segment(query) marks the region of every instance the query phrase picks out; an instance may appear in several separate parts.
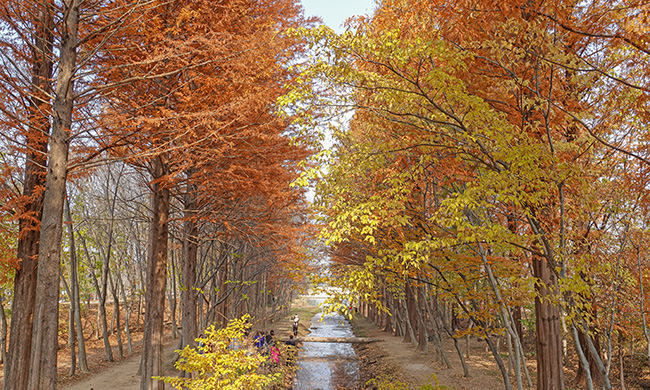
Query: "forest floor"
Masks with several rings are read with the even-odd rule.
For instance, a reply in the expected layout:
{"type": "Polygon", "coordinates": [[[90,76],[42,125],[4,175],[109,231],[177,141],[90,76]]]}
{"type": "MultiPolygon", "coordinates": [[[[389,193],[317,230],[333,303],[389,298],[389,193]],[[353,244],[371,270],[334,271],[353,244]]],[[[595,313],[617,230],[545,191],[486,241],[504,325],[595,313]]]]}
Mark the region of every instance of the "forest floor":
{"type": "Polygon", "coordinates": [[[475,342],[470,342],[470,358],[467,362],[470,378],[463,377],[462,367],[452,341],[448,339],[443,339],[443,347],[451,368],[447,367],[435,357],[435,351],[433,343],[429,344],[430,350],[428,354],[419,351],[412,344],[403,342],[403,337],[395,337],[392,333],[382,331],[370,321],[364,318],[357,318],[352,321],[355,334],[359,336],[375,338],[382,341],[368,344],[358,344],[355,348],[360,359],[361,371],[361,382],[369,389],[381,389],[387,387],[389,383],[396,389],[402,389],[399,384],[403,385],[405,389],[420,389],[427,385],[426,389],[489,390],[500,390],[504,388],[500,373],[496,364],[490,354],[485,352],[484,347],[475,342]]]}
{"type": "MultiPolygon", "coordinates": [[[[380,339],[380,342],[356,345],[355,349],[360,360],[361,372],[361,383],[365,385],[364,389],[421,390],[504,390],[504,386],[501,374],[491,354],[485,347],[485,342],[479,342],[471,337],[469,343],[469,357],[466,361],[469,368],[470,378],[463,377],[462,366],[451,339],[443,336],[443,348],[452,368],[447,368],[436,355],[433,343],[429,344],[429,353],[425,354],[409,343],[403,342],[403,338],[381,330],[369,320],[361,317],[352,321],[355,335],[380,339]]],[[[645,355],[639,354],[632,356],[627,354],[621,365],[625,374],[624,387],[621,382],[619,366],[614,362],[610,376],[613,390],[650,390],[650,373],[645,355]]],[[[577,358],[570,347],[569,364],[565,367],[564,376],[566,389],[584,390],[584,383],[576,385],[576,376],[577,358]]],[[[527,365],[533,382],[533,387],[528,387],[524,381],[524,389],[533,389],[536,379],[536,363],[534,354],[526,352],[527,365]]],[[[532,338],[525,340],[525,347],[528,352],[534,348],[532,338]]],[[[468,346],[466,339],[460,339],[461,349],[465,355],[468,346]]],[[[596,379],[593,387],[602,389],[602,384],[596,379]]],[[[511,374],[512,387],[516,390],[516,384],[511,374]]],[[[504,350],[501,357],[507,360],[507,354],[504,350]]],[[[616,354],[615,362],[619,360],[616,354]]]]}

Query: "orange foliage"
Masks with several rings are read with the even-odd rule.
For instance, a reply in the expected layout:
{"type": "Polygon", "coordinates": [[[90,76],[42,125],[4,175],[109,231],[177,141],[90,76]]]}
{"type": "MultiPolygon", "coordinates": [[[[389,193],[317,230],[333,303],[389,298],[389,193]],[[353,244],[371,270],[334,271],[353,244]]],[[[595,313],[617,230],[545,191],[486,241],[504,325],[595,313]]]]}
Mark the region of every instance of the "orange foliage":
{"type": "Polygon", "coordinates": [[[305,221],[301,219],[306,209],[303,192],[288,186],[299,174],[298,164],[312,152],[298,140],[294,142],[287,120],[278,118],[274,102],[296,75],[288,65],[299,57],[303,50],[301,40],[285,36],[286,29],[307,24],[294,0],[236,1],[191,1],[163,2],[141,13],[102,55],[101,84],[118,86],[105,97],[111,106],[106,115],[103,145],[122,145],[113,149],[113,153],[123,156],[132,164],[145,167],[157,156],[164,156],[169,165],[168,174],[156,180],[180,193],[191,186],[196,190],[198,213],[191,218],[216,224],[224,237],[233,236],[249,237],[258,245],[285,248],[277,253],[288,253],[305,221]]]}

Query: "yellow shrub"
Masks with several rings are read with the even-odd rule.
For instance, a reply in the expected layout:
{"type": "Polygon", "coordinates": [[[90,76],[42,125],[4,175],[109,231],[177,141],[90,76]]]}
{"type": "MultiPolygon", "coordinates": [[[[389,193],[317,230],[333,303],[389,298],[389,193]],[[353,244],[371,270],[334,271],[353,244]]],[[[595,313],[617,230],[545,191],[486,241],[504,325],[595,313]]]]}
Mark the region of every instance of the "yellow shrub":
{"type": "Polygon", "coordinates": [[[250,316],[246,315],[241,318],[232,320],[225,329],[215,329],[214,324],[206,329],[203,336],[196,339],[199,344],[196,348],[187,347],[179,351],[180,357],[174,366],[179,370],[189,373],[190,378],[170,377],[162,377],[158,378],[178,389],[203,390],[217,390],[264,389],[281,378],[281,373],[274,373],[266,374],[261,372],[263,364],[267,362],[267,357],[257,352],[252,344],[252,340],[245,335],[250,325],[248,321],[250,316]]]}

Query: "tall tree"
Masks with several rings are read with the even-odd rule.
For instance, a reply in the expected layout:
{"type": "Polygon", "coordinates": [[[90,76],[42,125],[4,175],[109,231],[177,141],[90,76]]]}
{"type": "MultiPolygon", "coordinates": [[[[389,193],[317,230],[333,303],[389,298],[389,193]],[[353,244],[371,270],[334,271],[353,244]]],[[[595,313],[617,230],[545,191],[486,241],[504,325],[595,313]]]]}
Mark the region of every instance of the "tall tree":
{"type": "Polygon", "coordinates": [[[35,3],[6,5],[1,11],[2,22],[8,29],[8,36],[20,37],[25,40],[3,40],[5,70],[2,74],[2,87],[7,96],[15,96],[24,106],[24,110],[7,101],[2,103],[4,135],[16,134],[16,138],[24,138],[24,147],[19,149],[25,156],[25,162],[22,195],[15,206],[19,220],[19,229],[17,253],[18,265],[14,280],[14,297],[12,303],[11,328],[8,359],[5,363],[5,389],[27,389],[32,341],[32,327],[36,294],[39,235],[45,177],[47,142],[50,129],[49,113],[51,112],[52,72],[53,65],[52,52],[54,38],[53,25],[53,1],[43,1],[35,3]],[[26,68],[31,68],[28,74],[22,74],[19,63],[26,61],[26,68]]]}

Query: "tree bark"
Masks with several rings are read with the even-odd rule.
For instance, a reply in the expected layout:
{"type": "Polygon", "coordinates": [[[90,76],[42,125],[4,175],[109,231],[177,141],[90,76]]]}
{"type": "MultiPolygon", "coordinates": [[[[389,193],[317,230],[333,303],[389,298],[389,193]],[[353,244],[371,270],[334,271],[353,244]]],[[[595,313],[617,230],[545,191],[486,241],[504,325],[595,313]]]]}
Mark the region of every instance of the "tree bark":
{"type": "Polygon", "coordinates": [[[426,299],[421,287],[410,287],[416,290],[419,294],[418,293],[417,317],[419,322],[418,333],[418,350],[422,351],[427,355],[429,351],[428,338],[427,324],[426,317],[427,315],[425,307],[426,303],[426,299]]]}
{"type": "Polygon", "coordinates": [[[171,252],[171,287],[168,292],[168,297],[170,309],[171,318],[172,326],[172,338],[177,339],[178,337],[178,329],[176,315],[177,304],[176,289],[176,277],[177,279],[176,264],[175,252],[173,249],[171,252]]]}
{"type": "Polygon", "coordinates": [[[410,285],[407,280],[405,284],[406,298],[404,303],[405,313],[405,321],[406,333],[405,331],[403,342],[408,342],[410,341],[413,345],[417,345],[417,339],[415,335],[416,331],[415,324],[416,326],[415,314],[414,312],[416,308],[415,301],[410,285]]]}
{"type": "Polygon", "coordinates": [[[117,276],[118,285],[121,293],[125,310],[125,331],[127,339],[127,347],[128,353],[132,353],[133,351],[131,334],[130,329],[130,314],[131,306],[127,297],[123,282],[121,273],[118,273],[117,276]]]}
{"type": "Polygon", "coordinates": [[[76,252],[76,244],[74,236],[74,231],[72,223],[69,201],[66,201],[64,212],[68,230],[70,250],[70,270],[71,308],[74,304],[74,318],[76,333],[76,339],[77,343],[79,370],[84,373],[91,371],[88,368],[83,331],[81,320],[81,312],[77,261],[76,252]]]}
{"type": "Polygon", "coordinates": [[[168,232],[168,224],[170,195],[169,190],[160,184],[159,180],[168,174],[168,168],[164,156],[157,156],[154,161],[152,192],[152,221],[150,229],[150,243],[147,267],[147,282],[145,318],[141,367],[141,390],[164,390],[164,382],[152,379],[153,376],[160,376],[164,375],[163,364],[163,333],[165,302],[166,272],[167,262],[168,232]]]}
{"type": "Polygon", "coordinates": [[[63,283],[64,289],[67,291],[69,300],[69,313],[68,336],[68,346],[70,350],[70,357],[71,363],[70,365],[69,376],[73,376],[76,370],[76,364],[75,341],[75,336],[74,309],[71,297],[72,296],[71,289],[66,280],[63,274],[61,274],[61,280],[63,283]]]}
{"type": "Polygon", "coordinates": [[[0,295],[0,347],[2,348],[0,352],[0,361],[3,365],[3,369],[6,370],[6,365],[3,363],[7,361],[7,320],[5,312],[4,303],[4,295],[3,291],[0,295]]]}
{"type": "Polygon", "coordinates": [[[80,0],[70,0],[65,7],[61,41],[58,78],[53,111],[52,132],[49,142],[48,163],[42,215],[35,305],[32,341],[29,389],[56,390],[57,368],[56,356],[58,345],[58,314],[59,280],[63,212],[66,187],[69,140],[74,100],[73,83],[76,65],[76,53],[79,16],[78,12],[80,0]]]}
{"type": "Polygon", "coordinates": [[[109,279],[110,287],[113,299],[113,306],[116,328],[116,335],[118,350],[118,358],[121,359],[124,357],[122,337],[121,336],[121,323],[120,310],[119,295],[117,285],[113,280],[112,276],[109,275],[109,279]]]}
{"type": "MultiPolygon", "coordinates": [[[[104,286],[103,292],[95,273],[93,261],[89,251],[88,250],[85,239],[81,236],[80,236],[82,244],[87,260],[90,273],[91,274],[93,283],[98,299],[97,324],[101,323],[102,335],[104,342],[106,361],[114,361],[111,348],[108,337],[108,327],[105,307],[106,293],[106,289],[104,286]]],[[[99,340],[99,325],[97,331],[97,337],[99,340]]]]}
{"type": "Polygon", "coordinates": [[[545,257],[533,256],[533,275],[539,280],[535,285],[537,293],[535,300],[536,328],[537,372],[537,390],[564,390],[564,381],[562,361],[562,347],[559,305],[552,303],[558,300],[557,280],[551,266],[545,257]]]}
{"type": "MultiPolygon", "coordinates": [[[[181,336],[183,346],[196,347],[195,339],[198,337],[196,279],[196,272],[198,248],[197,236],[198,230],[195,220],[194,221],[197,206],[195,193],[196,187],[192,184],[188,184],[184,198],[183,250],[182,289],[182,331],[181,336]]],[[[188,181],[191,181],[192,171],[187,171],[188,181]]]]}
{"type": "Polygon", "coordinates": [[[39,254],[40,223],[42,214],[43,200],[42,188],[46,179],[46,161],[48,134],[50,133],[50,122],[48,116],[50,109],[50,101],[48,96],[51,92],[53,32],[52,6],[51,0],[38,3],[33,24],[32,63],[32,77],[29,95],[29,134],[26,138],[27,147],[23,191],[25,202],[20,211],[19,229],[17,249],[18,268],[14,278],[11,326],[8,354],[5,364],[4,390],[21,390],[26,388],[29,380],[33,319],[36,295],[38,252],[39,254]]]}

